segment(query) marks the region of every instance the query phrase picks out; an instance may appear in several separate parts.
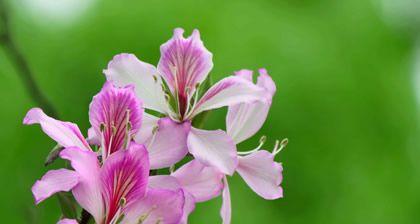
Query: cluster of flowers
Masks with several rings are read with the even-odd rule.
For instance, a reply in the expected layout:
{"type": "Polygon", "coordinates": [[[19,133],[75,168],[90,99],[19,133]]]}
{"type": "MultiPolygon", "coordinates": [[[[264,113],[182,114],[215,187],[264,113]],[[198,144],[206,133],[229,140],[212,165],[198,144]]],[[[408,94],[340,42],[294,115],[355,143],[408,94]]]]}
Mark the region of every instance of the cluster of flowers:
{"type": "MultiPolygon", "coordinates": [[[[107,80],[102,89],[93,99],[89,108],[89,120],[92,127],[88,131],[88,138],[83,137],[77,125],[48,117],[40,108],[34,108],[29,111],[24,119],[24,124],[40,124],[44,132],[61,146],[59,157],[69,161],[72,169],[64,169],[50,170],[32,186],[32,191],[37,204],[58,192],[70,191],[79,205],[92,216],[97,224],[134,223],[187,223],[189,214],[195,209],[195,204],[209,200],[222,195],[223,202],[220,214],[224,223],[231,223],[231,204],[227,176],[233,175],[235,171],[242,177],[252,190],[265,199],[276,199],[282,197],[282,165],[274,161],[274,157],[286,145],[277,141],[273,151],[260,150],[266,138],[261,138],[259,147],[246,152],[237,151],[236,145],[252,136],[260,129],[266,118],[276,89],[274,82],[264,69],[260,69],[257,84],[253,83],[252,71],[246,70],[237,71],[235,75],[222,79],[205,91],[203,83],[212,67],[212,54],[204,47],[198,31],[194,30],[191,36],[184,38],[182,29],[178,28],[171,39],[161,46],[161,57],[157,68],[138,59],[133,54],[124,54],[116,55],[104,71],[107,80]],[[226,131],[218,130],[202,130],[193,126],[192,122],[200,113],[228,105],[228,113],[226,119],[226,131]],[[155,170],[169,168],[169,175],[157,175],[155,170]],[[187,157],[189,161],[176,170],[174,166],[187,157]]],[[[59,223],[79,223],[72,219],[61,219],[59,223]]]]}

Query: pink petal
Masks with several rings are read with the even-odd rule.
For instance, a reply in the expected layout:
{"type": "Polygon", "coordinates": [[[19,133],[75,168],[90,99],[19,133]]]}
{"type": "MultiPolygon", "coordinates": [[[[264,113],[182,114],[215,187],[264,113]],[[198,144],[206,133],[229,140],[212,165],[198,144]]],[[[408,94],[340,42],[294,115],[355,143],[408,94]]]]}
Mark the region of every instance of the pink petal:
{"type": "Polygon", "coordinates": [[[182,108],[188,99],[195,90],[196,85],[203,82],[212,68],[213,66],[212,59],[212,55],[204,46],[200,38],[199,30],[194,30],[191,36],[185,39],[183,36],[184,30],[180,28],[175,29],[172,38],[161,46],[161,57],[158,65],[158,69],[168,84],[173,94],[177,93],[180,101],[180,110],[184,112],[185,108],[182,108]]]}
{"type": "Polygon", "coordinates": [[[209,89],[198,102],[194,109],[193,114],[189,117],[193,117],[203,111],[219,108],[221,107],[234,105],[240,103],[250,102],[258,100],[259,101],[266,101],[267,97],[267,93],[263,88],[259,87],[251,82],[240,77],[231,76],[223,79],[218,82],[209,89]]]}
{"type": "Polygon", "coordinates": [[[63,219],[59,221],[58,220],[57,224],[78,224],[78,222],[74,219],[63,219]]]}
{"type": "Polygon", "coordinates": [[[160,223],[171,224],[175,224],[179,223],[181,219],[183,214],[184,198],[183,191],[181,190],[176,191],[160,189],[150,189],[145,197],[138,201],[134,204],[130,206],[124,211],[125,217],[122,223],[127,224],[135,224],[139,223],[146,224],[153,224],[160,223]],[[140,223],[139,220],[144,220],[140,223]]]}
{"type": "Polygon", "coordinates": [[[156,176],[151,176],[149,179],[149,188],[154,189],[159,189],[176,190],[183,189],[184,191],[184,201],[183,214],[180,223],[183,224],[187,224],[188,222],[188,217],[191,212],[195,209],[195,204],[196,202],[194,196],[187,191],[187,190],[182,188],[178,180],[174,176],[164,175],[158,175],[156,176]]]}
{"type": "Polygon", "coordinates": [[[220,214],[222,218],[223,224],[230,224],[231,220],[231,203],[230,192],[228,184],[226,177],[224,177],[224,187],[222,195],[222,199],[223,199],[222,203],[222,207],[220,211],[220,214]]]}
{"type": "Polygon", "coordinates": [[[57,224],[78,224],[78,222],[76,220],[72,219],[63,219],[59,221],[58,220],[57,224]]]}
{"type": "Polygon", "coordinates": [[[67,148],[60,152],[60,157],[61,157],[70,161],[71,165],[80,176],[79,184],[75,187],[74,187],[72,191],[76,201],[94,217],[96,222],[99,223],[102,221],[103,211],[103,204],[101,192],[100,168],[96,153],[92,151],[84,151],[80,149],[75,147],[67,148]]]}
{"type": "MultiPolygon", "coordinates": [[[[270,76],[266,73],[265,69],[260,69],[260,75],[258,79],[257,85],[265,90],[267,97],[267,101],[256,101],[229,106],[228,114],[226,120],[227,127],[227,131],[228,135],[232,137],[237,144],[249,138],[255,134],[261,128],[265,121],[267,117],[271,104],[272,98],[275,92],[275,85],[273,81],[270,76]]],[[[248,70],[241,70],[235,73],[236,76],[241,77],[249,81],[252,81],[252,71],[248,70]]]]}
{"type": "Polygon", "coordinates": [[[282,178],[282,168],[281,164],[274,161],[274,156],[267,151],[262,150],[243,157],[239,157],[239,164],[237,168],[237,171],[251,188],[252,190],[265,199],[269,199],[270,200],[280,198],[283,196],[283,191],[280,185],[282,178]]]}
{"type": "Polygon", "coordinates": [[[220,130],[210,131],[192,128],[188,136],[188,148],[190,153],[198,160],[202,163],[206,165],[212,166],[216,168],[221,172],[225,174],[232,175],[237,165],[237,155],[236,146],[233,141],[224,131],[220,130]]]}
{"type": "Polygon", "coordinates": [[[134,137],[134,139],[137,143],[141,144],[145,144],[153,135],[153,130],[158,126],[158,122],[159,118],[154,116],[147,113],[144,113],[142,119],[142,125],[140,129],[134,137]]]}
{"type": "Polygon", "coordinates": [[[122,88],[115,88],[110,82],[106,82],[101,90],[93,99],[90,105],[89,112],[89,119],[91,124],[94,129],[97,136],[103,136],[104,145],[102,146],[104,151],[105,158],[110,154],[121,149],[125,141],[135,135],[140,128],[143,111],[142,103],[135,95],[133,86],[129,86],[122,88]],[[127,125],[129,121],[131,127],[127,137],[127,125]],[[101,132],[101,125],[105,126],[102,134],[101,132]]]}
{"type": "Polygon", "coordinates": [[[79,176],[77,172],[66,169],[60,169],[58,170],[51,170],[46,173],[40,180],[36,181],[32,188],[32,192],[35,199],[36,204],[37,204],[54,194],[61,191],[70,191],[73,187],[77,185],[79,181],[79,176]]]}
{"type": "Polygon", "coordinates": [[[114,153],[106,159],[101,170],[101,176],[104,201],[107,215],[106,222],[107,223],[114,219],[114,217],[120,209],[121,200],[126,200],[126,207],[144,197],[148,183],[149,169],[149,163],[147,149],[142,145],[132,143],[127,150],[121,150],[114,153]]]}
{"type": "Polygon", "coordinates": [[[155,110],[164,113],[168,112],[169,110],[165,97],[165,93],[162,89],[162,82],[155,67],[147,63],[140,61],[134,54],[119,54],[114,57],[111,62],[109,62],[108,67],[104,72],[108,80],[112,81],[115,86],[123,87],[132,83],[135,87],[135,91],[138,97],[143,100],[145,108],[155,110]]]}
{"type": "Polygon", "coordinates": [[[147,148],[149,152],[149,156],[152,169],[158,169],[170,166],[180,161],[188,153],[187,142],[187,137],[190,130],[191,126],[190,122],[176,123],[167,117],[159,119],[157,133],[146,141],[147,148]]]}
{"type": "Polygon", "coordinates": [[[24,124],[29,125],[37,123],[41,125],[42,130],[59,144],[64,147],[70,147],[75,146],[85,150],[90,150],[89,144],[85,140],[78,127],[73,123],[56,120],[46,115],[41,109],[37,108],[31,108],[26,115],[23,121],[24,124]]]}
{"type": "Polygon", "coordinates": [[[201,202],[206,201],[220,195],[221,191],[223,187],[222,179],[224,175],[216,170],[215,168],[202,165],[199,161],[193,159],[192,161],[184,165],[174,172],[172,176],[176,177],[178,181],[184,189],[194,196],[196,202],[201,202]]]}

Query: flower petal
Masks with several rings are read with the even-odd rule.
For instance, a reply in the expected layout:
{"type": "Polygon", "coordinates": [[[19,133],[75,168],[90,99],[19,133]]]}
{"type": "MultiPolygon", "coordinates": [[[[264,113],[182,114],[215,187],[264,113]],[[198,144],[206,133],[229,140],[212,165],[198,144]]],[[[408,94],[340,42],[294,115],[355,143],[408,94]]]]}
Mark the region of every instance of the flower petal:
{"type": "Polygon", "coordinates": [[[58,220],[57,224],[78,224],[78,222],[76,220],[72,219],[63,219],[59,221],[58,220]]]}
{"type": "MultiPolygon", "coordinates": [[[[242,103],[231,106],[229,106],[228,112],[226,120],[227,127],[227,131],[228,135],[232,137],[236,144],[237,144],[251,137],[261,128],[265,121],[267,117],[271,104],[272,98],[275,92],[276,87],[273,81],[264,69],[260,69],[260,75],[258,78],[257,86],[261,87],[265,90],[267,97],[267,101],[257,101],[246,103],[242,103]]],[[[248,70],[241,70],[235,73],[236,76],[243,78],[249,81],[252,81],[252,71],[248,70]]]]}
{"type": "Polygon", "coordinates": [[[179,223],[181,218],[183,214],[184,198],[183,191],[181,190],[176,191],[160,189],[150,189],[145,197],[130,206],[124,211],[125,217],[122,223],[127,224],[135,224],[139,223],[146,224],[153,224],[160,223],[171,224],[175,224],[179,223]]]}
{"type": "Polygon", "coordinates": [[[209,89],[201,98],[196,105],[190,117],[193,117],[203,111],[219,108],[224,106],[228,106],[246,102],[251,102],[256,100],[263,101],[267,100],[267,94],[262,88],[243,78],[239,77],[232,76],[223,79],[218,82],[209,89]]]}
{"type": "Polygon", "coordinates": [[[188,148],[190,153],[198,160],[202,163],[206,165],[212,166],[216,168],[221,172],[225,174],[232,175],[237,165],[237,155],[236,146],[233,141],[224,131],[220,130],[210,131],[192,128],[188,136],[188,148]]]}
{"type": "Polygon", "coordinates": [[[112,153],[121,149],[125,141],[135,135],[140,128],[143,111],[142,103],[135,95],[133,85],[122,88],[115,88],[111,82],[106,82],[100,92],[95,96],[94,96],[89,108],[89,120],[97,136],[102,136],[104,144],[102,147],[104,159],[112,153]],[[127,129],[128,121],[130,124],[130,130],[127,134],[127,129]],[[101,131],[101,125],[104,125],[104,130],[101,131]]]}
{"type": "Polygon", "coordinates": [[[166,175],[158,175],[156,176],[151,176],[149,179],[149,188],[155,189],[159,189],[176,190],[182,189],[184,190],[184,201],[183,214],[181,219],[180,224],[187,224],[188,222],[188,217],[191,212],[195,209],[195,204],[196,202],[194,196],[191,194],[185,189],[183,189],[179,182],[174,176],[166,175]]]}
{"type": "Polygon", "coordinates": [[[105,222],[107,223],[114,219],[120,208],[121,200],[125,200],[126,207],[144,197],[147,188],[149,172],[149,163],[147,150],[143,145],[132,143],[127,150],[121,150],[114,153],[106,159],[101,170],[101,176],[103,193],[107,217],[105,222]]]}
{"type": "Polygon", "coordinates": [[[175,29],[172,38],[161,46],[161,57],[158,66],[158,70],[168,84],[173,94],[177,93],[182,97],[190,96],[194,91],[197,84],[203,82],[212,68],[213,66],[212,59],[212,55],[204,46],[200,38],[199,30],[194,30],[191,36],[185,39],[183,36],[184,30],[180,28],[175,29]]]}
{"type": "Polygon", "coordinates": [[[248,155],[243,157],[239,157],[239,163],[237,169],[237,171],[254,192],[265,199],[269,199],[270,200],[280,198],[283,196],[283,189],[279,186],[282,180],[282,167],[280,163],[275,162],[273,154],[268,152],[269,151],[261,150],[248,155]]]}
{"type": "Polygon", "coordinates": [[[147,148],[149,152],[149,156],[152,169],[158,169],[171,166],[182,159],[188,153],[187,144],[187,137],[190,130],[191,126],[190,122],[176,123],[167,117],[159,119],[157,133],[146,141],[147,148]]]}
{"type": "Polygon", "coordinates": [[[36,181],[32,188],[32,192],[35,199],[35,203],[37,204],[54,194],[61,191],[70,191],[73,187],[77,185],[79,181],[79,176],[77,172],[71,170],[65,169],[61,169],[57,170],[51,170],[46,173],[40,180],[36,181]]]}
{"type": "Polygon", "coordinates": [[[162,88],[162,82],[155,67],[147,63],[140,61],[134,54],[124,54],[115,55],[104,72],[108,80],[112,81],[115,86],[122,87],[131,84],[135,84],[135,91],[138,97],[143,100],[144,106],[146,108],[158,111],[162,113],[166,113],[169,111],[168,104],[165,99],[165,94],[162,88]]]}
{"type": "Polygon", "coordinates": [[[154,116],[147,113],[144,113],[142,119],[142,124],[140,129],[134,137],[134,139],[137,143],[141,144],[145,144],[153,135],[153,130],[158,127],[158,122],[159,118],[154,116]]]}
{"type": "Polygon", "coordinates": [[[231,203],[230,192],[228,184],[227,179],[228,178],[224,177],[224,187],[222,195],[223,202],[222,200],[222,206],[220,212],[220,214],[222,218],[223,224],[230,224],[231,220],[231,203]]]}
{"type": "Polygon", "coordinates": [[[31,108],[26,115],[23,121],[23,123],[27,125],[31,125],[37,123],[41,125],[42,130],[59,144],[64,147],[70,147],[75,146],[85,150],[91,150],[89,145],[81,133],[78,127],[73,123],[56,120],[46,115],[41,109],[37,108],[31,108]]]}
{"type": "Polygon", "coordinates": [[[196,160],[192,160],[192,161],[184,165],[177,170],[171,175],[177,178],[178,181],[184,189],[194,196],[196,202],[201,202],[206,201],[220,195],[221,191],[223,187],[222,179],[224,175],[214,168],[213,167],[205,166],[196,160]]]}
{"type": "Polygon", "coordinates": [[[102,221],[103,211],[103,204],[101,192],[100,168],[96,153],[92,151],[84,151],[75,147],[65,148],[65,149],[61,151],[60,156],[61,158],[66,159],[70,161],[71,165],[80,176],[79,184],[73,188],[72,192],[77,202],[85,209],[94,217],[96,222],[99,223],[102,221]]]}

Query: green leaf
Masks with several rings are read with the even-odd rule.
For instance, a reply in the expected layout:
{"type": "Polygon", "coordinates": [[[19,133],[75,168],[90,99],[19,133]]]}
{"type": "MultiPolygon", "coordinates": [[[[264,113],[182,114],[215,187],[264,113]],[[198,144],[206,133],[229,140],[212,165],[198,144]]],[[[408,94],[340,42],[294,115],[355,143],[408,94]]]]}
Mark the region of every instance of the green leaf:
{"type": "Polygon", "coordinates": [[[66,192],[61,192],[57,194],[57,195],[59,203],[62,213],[63,217],[72,219],[76,219],[77,217],[77,207],[75,201],[73,197],[70,193],[66,192]]]}

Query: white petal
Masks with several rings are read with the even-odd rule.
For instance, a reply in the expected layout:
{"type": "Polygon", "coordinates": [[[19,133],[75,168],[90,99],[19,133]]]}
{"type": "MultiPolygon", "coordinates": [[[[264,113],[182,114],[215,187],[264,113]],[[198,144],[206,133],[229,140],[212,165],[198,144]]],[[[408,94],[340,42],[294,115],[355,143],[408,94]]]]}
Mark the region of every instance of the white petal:
{"type": "Polygon", "coordinates": [[[282,168],[281,164],[274,161],[274,157],[269,151],[261,150],[256,152],[249,155],[243,157],[239,157],[239,163],[237,169],[237,171],[254,192],[265,199],[271,200],[283,197],[283,191],[280,185],[282,178],[282,168]]]}
{"type": "Polygon", "coordinates": [[[197,159],[201,162],[206,165],[212,166],[216,168],[221,172],[225,174],[232,175],[237,165],[237,155],[236,146],[233,141],[224,131],[220,130],[210,131],[192,128],[188,136],[188,149],[191,154],[197,159]]]}
{"type": "Polygon", "coordinates": [[[146,108],[158,111],[162,113],[169,113],[168,105],[165,99],[164,93],[162,89],[162,81],[155,67],[147,63],[140,61],[134,54],[121,54],[114,56],[113,60],[108,64],[108,68],[104,72],[108,80],[111,80],[117,87],[123,87],[129,84],[134,84],[136,93],[139,98],[142,99],[145,107],[146,108]]]}

